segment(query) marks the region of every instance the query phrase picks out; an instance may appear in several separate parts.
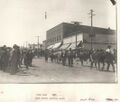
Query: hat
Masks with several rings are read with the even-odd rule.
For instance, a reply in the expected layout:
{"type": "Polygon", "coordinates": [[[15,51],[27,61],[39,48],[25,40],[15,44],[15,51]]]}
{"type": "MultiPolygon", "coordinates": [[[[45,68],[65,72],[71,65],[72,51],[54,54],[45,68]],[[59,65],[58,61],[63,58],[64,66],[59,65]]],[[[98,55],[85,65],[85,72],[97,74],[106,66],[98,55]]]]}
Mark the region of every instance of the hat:
{"type": "Polygon", "coordinates": [[[17,49],[18,47],[15,43],[13,46],[14,49],[17,49]]]}

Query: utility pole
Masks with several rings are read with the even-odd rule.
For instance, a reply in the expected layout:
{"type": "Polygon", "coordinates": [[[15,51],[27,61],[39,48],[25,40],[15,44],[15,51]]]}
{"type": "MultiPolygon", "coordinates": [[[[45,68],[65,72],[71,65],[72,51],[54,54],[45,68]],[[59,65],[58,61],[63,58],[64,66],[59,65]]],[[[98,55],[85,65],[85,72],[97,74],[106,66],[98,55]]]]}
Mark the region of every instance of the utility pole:
{"type": "Polygon", "coordinates": [[[26,43],[26,49],[28,46],[28,42],[26,40],[25,45],[26,43]]]}
{"type": "Polygon", "coordinates": [[[76,49],[77,47],[77,36],[79,31],[80,25],[82,22],[74,21],[71,22],[76,26],[76,32],[75,39],[76,49]]]}
{"type": "Polygon", "coordinates": [[[93,35],[94,37],[93,30],[93,16],[95,16],[94,11],[91,9],[89,14],[91,18],[91,29],[90,34],[91,42],[90,40],[91,44],[91,50],[93,48],[92,39],[93,35]]]}
{"type": "Polygon", "coordinates": [[[37,38],[37,45],[38,43],[37,47],[38,45],[38,51],[39,49],[39,44],[40,46],[39,41],[40,36],[36,36],[37,38]]]}
{"type": "MultiPolygon", "coordinates": [[[[117,40],[118,30],[118,16],[117,18],[118,14],[118,0],[110,0],[115,7],[115,11],[116,21],[115,19],[116,25],[115,38],[117,40]]],[[[118,75],[117,76],[118,71],[118,68],[116,68],[116,74],[115,72],[116,79],[115,77],[116,80],[115,81],[119,80],[117,79],[118,75]]],[[[116,42],[117,45],[117,41],[116,42]]],[[[117,46],[116,47],[117,49],[117,46]]]]}
{"type": "Polygon", "coordinates": [[[36,36],[37,38],[38,49],[37,53],[38,59],[39,57],[39,44],[40,46],[39,41],[40,36],[36,36]]]}

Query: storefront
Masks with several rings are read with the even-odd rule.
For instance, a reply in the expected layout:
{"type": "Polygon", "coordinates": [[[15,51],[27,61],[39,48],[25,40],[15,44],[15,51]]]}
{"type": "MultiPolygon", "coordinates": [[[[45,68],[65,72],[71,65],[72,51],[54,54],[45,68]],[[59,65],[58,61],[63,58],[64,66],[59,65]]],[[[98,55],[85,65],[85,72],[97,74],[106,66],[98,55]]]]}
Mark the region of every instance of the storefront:
{"type": "Polygon", "coordinates": [[[49,46],[46,48],[50,50],[51,49],[53,49],[54,44],[49,46]]]}
{"type": "Polygon", "coordinates": [[[77,40],[77,47],[79,45],[80,45],[81,40],[83,43],[83,35],[84,34],[80,33],[78,34],[77,35],[77,39],[76,38],[76,35],[69,37],[63,39],[63,45],[59,48],[62,50],[69,50],[71,47],[72,50],[76,49],[76,40],[77,40]]]}
{"type": "Polygon", "coordinates": [[[55,43],[52,49],[58,49],[62,44],[62,42],[57,42],[59,43],[55,43]]]}

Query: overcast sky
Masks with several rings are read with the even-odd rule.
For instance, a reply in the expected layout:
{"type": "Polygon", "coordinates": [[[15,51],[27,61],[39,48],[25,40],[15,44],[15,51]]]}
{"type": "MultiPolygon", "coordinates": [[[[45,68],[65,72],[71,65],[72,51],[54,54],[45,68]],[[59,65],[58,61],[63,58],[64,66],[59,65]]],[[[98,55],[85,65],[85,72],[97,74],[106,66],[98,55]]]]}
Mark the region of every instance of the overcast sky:
{"type": "Polygon", "coordinates": [[[46,39],[46,30],[47,30],[63,22],[67,22],[76,21],[82,22],[82,24],[86,25],[90,25],[90,18],[88,14],[90,11],[90,9],[92,9],[96,12],[93,12],[96,14],[93,19],[94,19],[93,24],[95,26],[108,28],[109,27],[113,29],[115,29],[115,6],[112,5],[110,1],[111,0],[0,0],[0,45],[1,47],[4,43],[5,44],[9,46],[12,46],[13,44],[17,44],[21,46],[25,45],[26,41],[29,43],[35,43],[37,42],[37,38],[36,36],[40,35],[40,42],[41,42],[46,39]],[[47,13],[47,18],[45,21],[45,10],[47,13]]]}

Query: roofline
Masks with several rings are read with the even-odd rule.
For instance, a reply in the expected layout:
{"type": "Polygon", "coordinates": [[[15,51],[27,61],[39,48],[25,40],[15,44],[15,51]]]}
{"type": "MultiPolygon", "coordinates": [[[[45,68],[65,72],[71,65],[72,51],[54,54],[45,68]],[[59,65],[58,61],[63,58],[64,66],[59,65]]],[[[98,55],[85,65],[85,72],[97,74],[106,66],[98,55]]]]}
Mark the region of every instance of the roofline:
{"type": "MultiPolygon", "coordinates": [[[[109,26],[108,28],[105,28],[97,26],[93,26],[93,28],[98,28],[107,30],[105,29],[109,29],[109,26]]],[[[69,24],[74,25],[74,24],[66,22],[63,22],[59,24],[69,24]]],[[[80,24],[79,26],[83,26],[90,27],[92,26],[80,24]]],[[[111,29],[110,27],[110,31],[111,30],[115,31],[115,29],[111,29]]]]}
{"type": "MultiPolygon", "coordinates": [[[[58,26],[66,24],[67,24],[71,25],[69,24],[73,25],[74,25],[74,24],[66,22],[61,22],[63,23],[58,24],[50,29],[48,30],[47,31],[47,32],[53,29],[58,26]]],[[[110,28],[105,28],[101,27],[93,26],[93,28],[99,29],[103,29],[106,30],[110,28]]],[[[86,27],[90,27],[92,26],[86,25],[78,25],[81,26],[86,27]]],[[[112,30],[115,34],[115,30],[114,29],[110,29],[111,32],[112,30]]]]}

